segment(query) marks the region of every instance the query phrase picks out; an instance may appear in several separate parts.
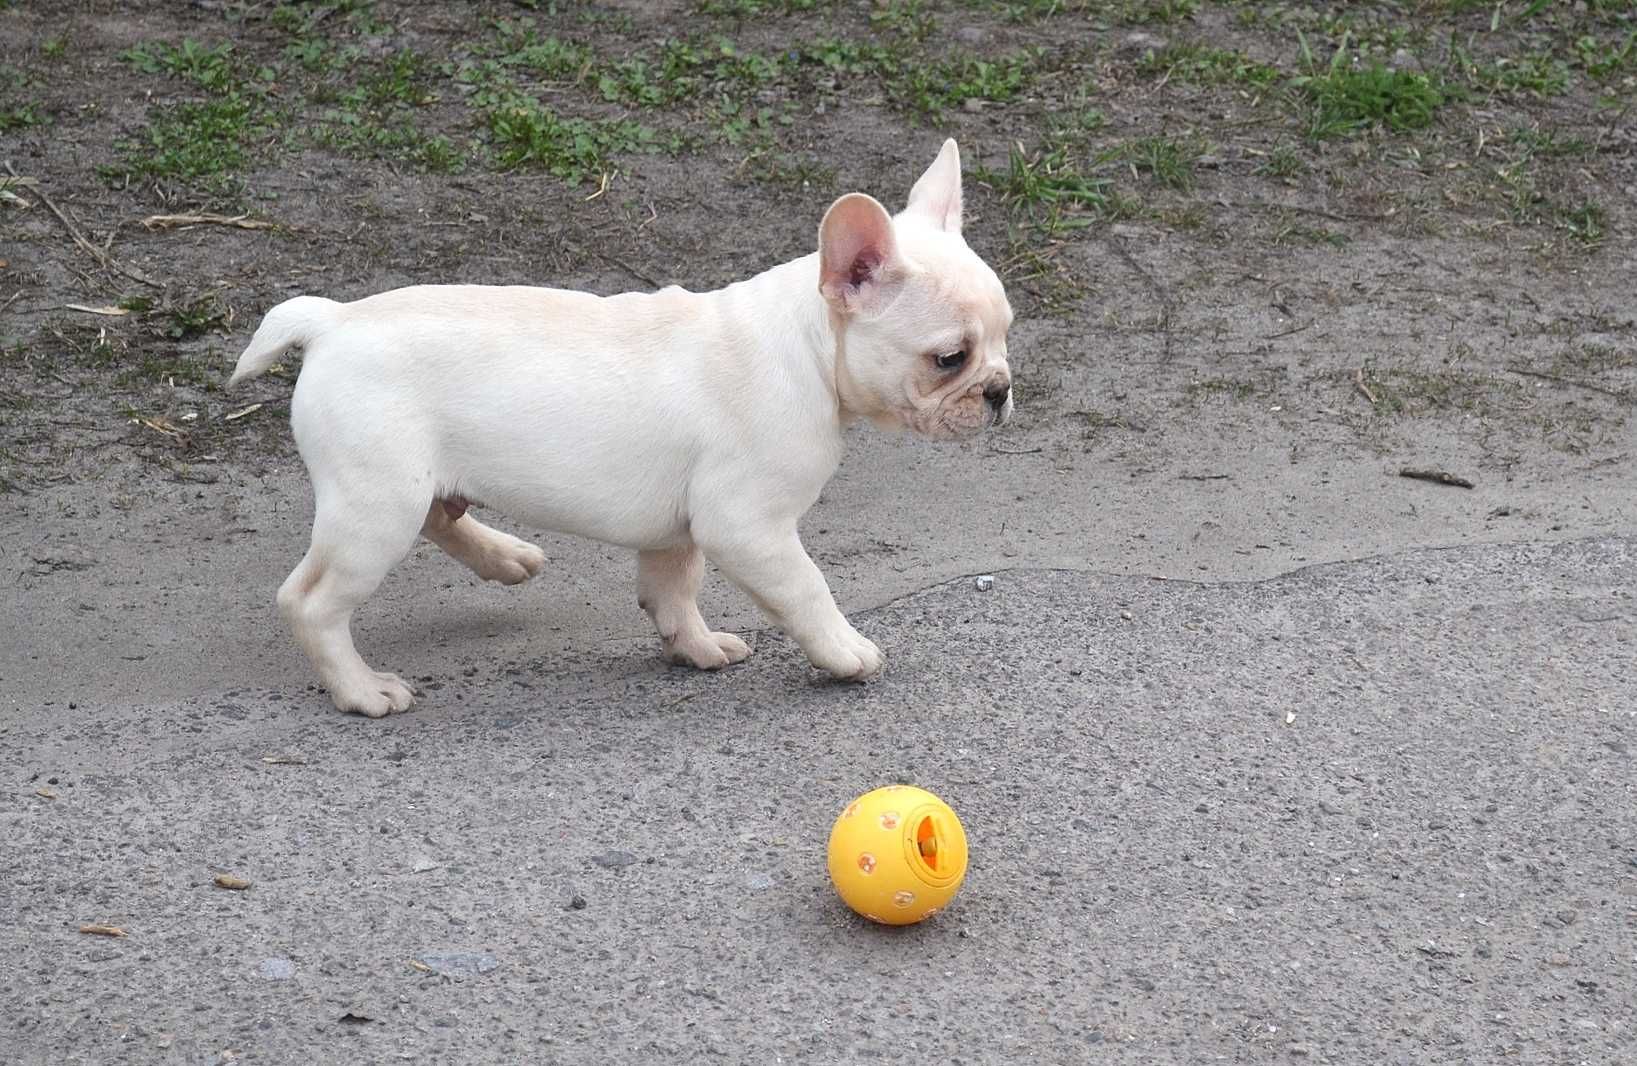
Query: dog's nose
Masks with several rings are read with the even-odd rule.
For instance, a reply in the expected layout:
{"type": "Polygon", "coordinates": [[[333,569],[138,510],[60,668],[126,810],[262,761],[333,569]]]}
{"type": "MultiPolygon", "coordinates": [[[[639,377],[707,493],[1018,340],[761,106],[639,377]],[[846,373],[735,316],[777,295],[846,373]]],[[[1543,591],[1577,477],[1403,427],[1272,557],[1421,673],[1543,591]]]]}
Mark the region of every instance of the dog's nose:
{"type": "Polygon", "coordinates": [[[1009,398],[1010,388],[1009,382],[1000,382],[987,387],[984,392],[984,396],[990,405],[997,410],[1003,408],[1009,398]]]}

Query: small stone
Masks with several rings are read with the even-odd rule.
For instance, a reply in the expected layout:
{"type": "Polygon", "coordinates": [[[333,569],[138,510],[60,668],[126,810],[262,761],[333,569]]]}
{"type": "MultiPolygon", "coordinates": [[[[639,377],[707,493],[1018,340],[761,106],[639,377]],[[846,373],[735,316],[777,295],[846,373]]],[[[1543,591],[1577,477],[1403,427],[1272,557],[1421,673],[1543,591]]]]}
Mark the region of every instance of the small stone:
{"type": "Polygon", "coordinates": [[[986,574],[977,576],[974,583],[977,590],[983,592],[990,591],[993,587],[994,583],[994,579],[993,575],[986,574]]]}
{"type": "Polygon", "coordinates": [[[412,861],[412,872],[417,873],[422,873],[437,869],[441,865],[426,856],[422,855],[417,855],[412,861]]]}
{"type": "Polygon", "coordinates": [[[1128,34],[1120,43],[1120,51],[1127,53],[1140,53],[1163,50],[1166,46],[1166,41],[1159,36],[1144,32],[1139,31],[1128,34]]]}
{"type": "Polygon", "coordinates": [[[265,980],[274,981],[281,981],[293,979],[296,969],[294,962],[286,958],[265,958],[258,965],[258,975],[265,980]]]}
{"type": "Polygon", "coordinates": [[[1292,1043],[1287,1049],[1290,1055],[1297,1057],[1306,1057],[1312,1055],[1314,1051],[1314,1047],[1310,1044],[1297,1042],[1299,1043],[1292,1043]]]}
{"type": "Polygon", "coordinates": [[[774,886],[774,879],[766,872],[754,871],[746,875],[745,882],[747,887],[753,891],[764,891],[774,886]]]}
{"type": "Polygon", "coordinates": [[[417,956],[416,960],[434,972],[444,976],[475,976],[488,973],[498,968],[499,963],[493,956],[482,952],[430,952],[417,956]]]}
{"type": "Polygon", "coordinates": [[[575,910],[582,910],[586,908],[588,903],[584,896],[577,893],[570,897],[564,909],[575,910]]]}
{"type": "Polygon", "coordinates": [[[1119,613],[1122,620],[1129,621],[1134,617],[1131,611],[1127,610],[1123,610],[1119,613]]]}
{"type": "Polygon", "coordinates": [[[625,851],[611,850],[592,857],[592,862],[598,866],[610,869],[616,869],[635,864],[640,860],[635,854],[625,851]]]}

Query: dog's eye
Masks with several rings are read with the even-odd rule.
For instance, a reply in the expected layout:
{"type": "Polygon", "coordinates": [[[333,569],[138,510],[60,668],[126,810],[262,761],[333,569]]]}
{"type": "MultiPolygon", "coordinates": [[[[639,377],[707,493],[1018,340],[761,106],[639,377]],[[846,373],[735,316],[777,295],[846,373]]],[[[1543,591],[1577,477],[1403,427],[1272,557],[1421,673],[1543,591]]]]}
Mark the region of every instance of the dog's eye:
{"type": "Polygon", "coordinates": [[[966,361],[968,356],[966,350],[958,350],[954,352],[936,356],[934,360],[938,368],[945,370],[952,370],[961,367],[966,361]]]}

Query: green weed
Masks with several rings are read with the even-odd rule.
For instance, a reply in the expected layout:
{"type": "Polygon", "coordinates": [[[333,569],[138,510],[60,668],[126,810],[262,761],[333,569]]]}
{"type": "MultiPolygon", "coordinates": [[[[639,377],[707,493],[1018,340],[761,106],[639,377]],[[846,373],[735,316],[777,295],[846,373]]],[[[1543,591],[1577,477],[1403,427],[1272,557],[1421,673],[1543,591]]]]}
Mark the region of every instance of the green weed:
{"type": "Polygon", "coordinates": [[[1383,126],[1396,132],[1429,126],[1438,108],[1446,102],[1447,94],[1433,75],[1389,69],[1378,61],[1361,68],[1350,65],[1346,40],[1335,52],[1327,67],[1319,69],[1303,36],[1302,51],[1309,73],[1292,80],[1292,84],[1305,92],[1314,106],[1308,132],[1315,138],[1331,136],[1371,126],[1383,126]]]}

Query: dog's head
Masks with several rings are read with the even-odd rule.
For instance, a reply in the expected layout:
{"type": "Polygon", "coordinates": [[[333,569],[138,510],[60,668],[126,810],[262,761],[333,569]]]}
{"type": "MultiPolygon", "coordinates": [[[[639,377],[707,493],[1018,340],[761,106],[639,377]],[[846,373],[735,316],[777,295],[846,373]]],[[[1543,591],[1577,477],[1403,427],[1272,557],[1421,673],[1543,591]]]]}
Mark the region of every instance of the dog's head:
{"type": "Polygon", "coordinates": [[[890,428],[905,427],[935,440],[967,436],[1007,420],[1013,408],[1006,333],[1014,318],[1001,281],[961,237],[962,201],[959,151],[951,138],[912,189],[906,209],[894,218],[874,199],[859,192],[843,196],[830,207],[820,227],[820,290],[830,308],[838,339],[836,381],[844,413],[890,428]]]}

